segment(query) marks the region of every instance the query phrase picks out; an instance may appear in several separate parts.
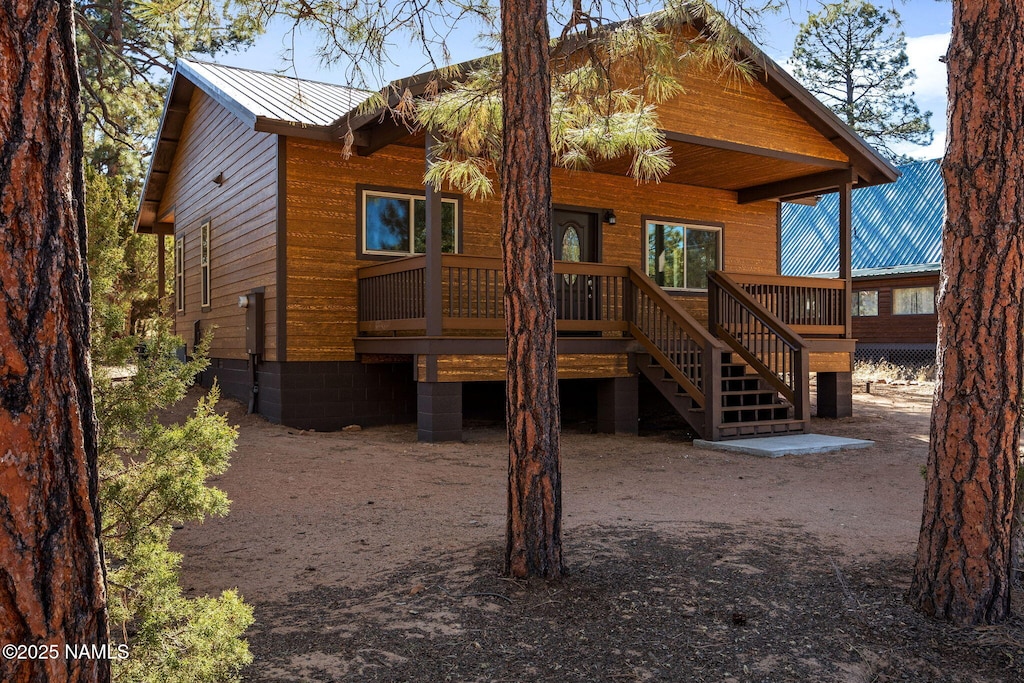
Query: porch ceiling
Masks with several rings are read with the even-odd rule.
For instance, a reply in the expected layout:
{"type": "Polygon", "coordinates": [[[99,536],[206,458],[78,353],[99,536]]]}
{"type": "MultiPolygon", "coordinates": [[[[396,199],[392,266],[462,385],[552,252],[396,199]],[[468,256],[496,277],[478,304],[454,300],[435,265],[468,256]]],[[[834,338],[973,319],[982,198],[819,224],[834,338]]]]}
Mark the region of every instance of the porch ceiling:
{"type": "MultiPolygon", "coordinates": [[[[786,186],[788,181],[795,181],[792,194],[805,193],[801,180],[849,168],[848,163],[796,154],[752,147],[718,140],[708,140],[666,132],[674,166],[662,182],[739,192],[747,190],[759,190],[765,187],[786,186]]],[[[594,163],[593,172],[627,176],[631,162],[629,156],[594,163]]],[[[423,148],[426,139],[422,132],[402,135],[393,143],[405,146],[423,148]]],[[[786,195],[788,190],[778,195],[786,195]]]]}
{"type": "MultiPolygon", "coordinates": [[[[748,151],[670,140],[668,145],[672,152],[673,169],[661,181],[694,186],[735,191],[816,174],[828,169],[842,168],[846,165],[826,160],[805,159],[769,150],[748,151]]],[[[596,163],[593,168],[596,172],[627,175],[632,160],[626,157],[596,163]]]]}

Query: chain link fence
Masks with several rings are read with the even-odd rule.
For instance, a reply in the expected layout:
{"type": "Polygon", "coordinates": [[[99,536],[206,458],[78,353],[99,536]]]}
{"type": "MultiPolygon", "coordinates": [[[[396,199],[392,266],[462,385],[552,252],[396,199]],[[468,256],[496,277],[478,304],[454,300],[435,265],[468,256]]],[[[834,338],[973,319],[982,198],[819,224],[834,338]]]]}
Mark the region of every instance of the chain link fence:
{"type": "Polygon", "coordinates": [[[884,362],[896,366],[908,368],[920,368],[936,364],[936,350],[934,346],[922,345],[900,344],[883,345],[879,344],[858,344],[855,351],[855,361],[875,363],[884,362]]]}

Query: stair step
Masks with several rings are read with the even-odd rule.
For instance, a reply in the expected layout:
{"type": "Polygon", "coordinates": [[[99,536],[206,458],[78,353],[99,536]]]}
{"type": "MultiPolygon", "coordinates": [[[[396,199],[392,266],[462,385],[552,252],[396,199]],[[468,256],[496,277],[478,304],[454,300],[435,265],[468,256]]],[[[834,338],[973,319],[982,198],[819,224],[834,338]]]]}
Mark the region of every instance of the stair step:
{"type": "Polygon", "coordinates": [[[757,404],[733,406],[722,406],[720,410],[724,413],[729,412],[734,412],[748,410],[761,410],[787,408],[789,408],[793,405],[786,401],[782,401],[777,403],[763,404],[757,404]]]}
{"type": "Polygon", "coordinates": [[[722,391],[750,391],[757,390],[762,388],[762,379],[758,376],[750,376],[748,377],[722,378],[722,391]]]}
{"type": "Polygon", "coordinates": [[[759,407],[770,406],[784,404],[785,400],[780,398],[777,392],[769,390],[760,390],[756,391],[751,391],[722,393],[721,404],[724,408],[759,407]]]}
{"type": "Polygon", "coordinates": [[[751,424],[760,422],[792,419],[788,406],[769,405],[771,406],[749,406],[730,408],[722,408],[722,423],[735,425],[742,424],[751,424]]]}
{"type": "Polygon", "coordinates": [[[646,363],[642,359],[638,359],[637,367],[652,385],[669,403],[674,409],[690,426],[698,434],[704,433],[704,424],[703,409],[694,409],[695,405],[692,398],[684,392],[678,382],[668,374],[665,368],[648,354],[646,363]]]}
{"type": "Polygon", "coordinates": [[[720,438],[738,438],[742,437],[803,432],[806,424],[799,420],[788,419],[786,420],[767,420],[755,422],[739,423],[726,423],[719,426],[720,438]]]}

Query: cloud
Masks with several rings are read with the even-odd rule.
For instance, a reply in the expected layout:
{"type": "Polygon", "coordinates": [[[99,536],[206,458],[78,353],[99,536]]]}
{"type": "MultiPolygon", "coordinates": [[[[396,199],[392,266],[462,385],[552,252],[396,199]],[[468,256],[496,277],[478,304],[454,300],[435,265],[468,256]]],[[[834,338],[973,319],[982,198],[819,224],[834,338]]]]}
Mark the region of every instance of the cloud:
{"type": "Polygon", "coordinates": [[[926,147],[911,145],[897,146],[897,151],[922,159],[941,157],[944,151],[946,131],[947,81],[946,65],[938,60],[946,53],[951,34],[947,33],[908,37],[906,50],[910,67],[916,72],[917,80],[906,89],[915,93],[915,99],[921,111],[932,111],[931,125],[935,132],[933,143],[926,147]]]}

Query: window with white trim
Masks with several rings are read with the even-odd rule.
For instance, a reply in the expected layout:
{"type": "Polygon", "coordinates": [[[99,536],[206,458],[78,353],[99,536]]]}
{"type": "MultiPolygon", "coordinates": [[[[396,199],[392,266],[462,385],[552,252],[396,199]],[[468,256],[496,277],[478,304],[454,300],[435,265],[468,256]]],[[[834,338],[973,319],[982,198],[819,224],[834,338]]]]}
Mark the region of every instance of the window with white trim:
{"type": "Polygon", "coordinates": [[[856,317],[869,317],[878,316],[878,290],[863,290],[852,292],[852,315],[856,317]]]}
{"type": "Polygon", "coordinates": [[[670,289],[705,291],[707,287],[707,272],[721,268],[721,227],[693,225],[649,220],[646,224],[646,273],[660,286],[670,289]]]}
{"type": "Polygon", "coordinates": [[[184,265],[184,236],[178,236],[175,238],[174,257],[174,291],[176,312],[183,312],[185,307],[184,265]]]}
{"type": "Polygon", "coordinates": [[[202,307],[210,307],[212,298],[211,292],[212,288],[211,269],[210,221],[205,221],[200,228],[200,260],[201,282],[201,303],[202,307]]]}
{"type": "Polygon", "coordinates": [[[935,296],[934,287],[930,286],[893,289],[893,315],[910,315],[935,314],[935,296]]]}
{"type": "MultiPolygon", "coordinates": [[[[362,251],[368,254],[404,256],[426,252],[426,203],[424,194],[407,194],[363,189],[361,198],[362,210],[362,251]]],[[[453,198],[441,198],[442,253],[458,253],[459,224],[458,200],[453,198]]]]}

